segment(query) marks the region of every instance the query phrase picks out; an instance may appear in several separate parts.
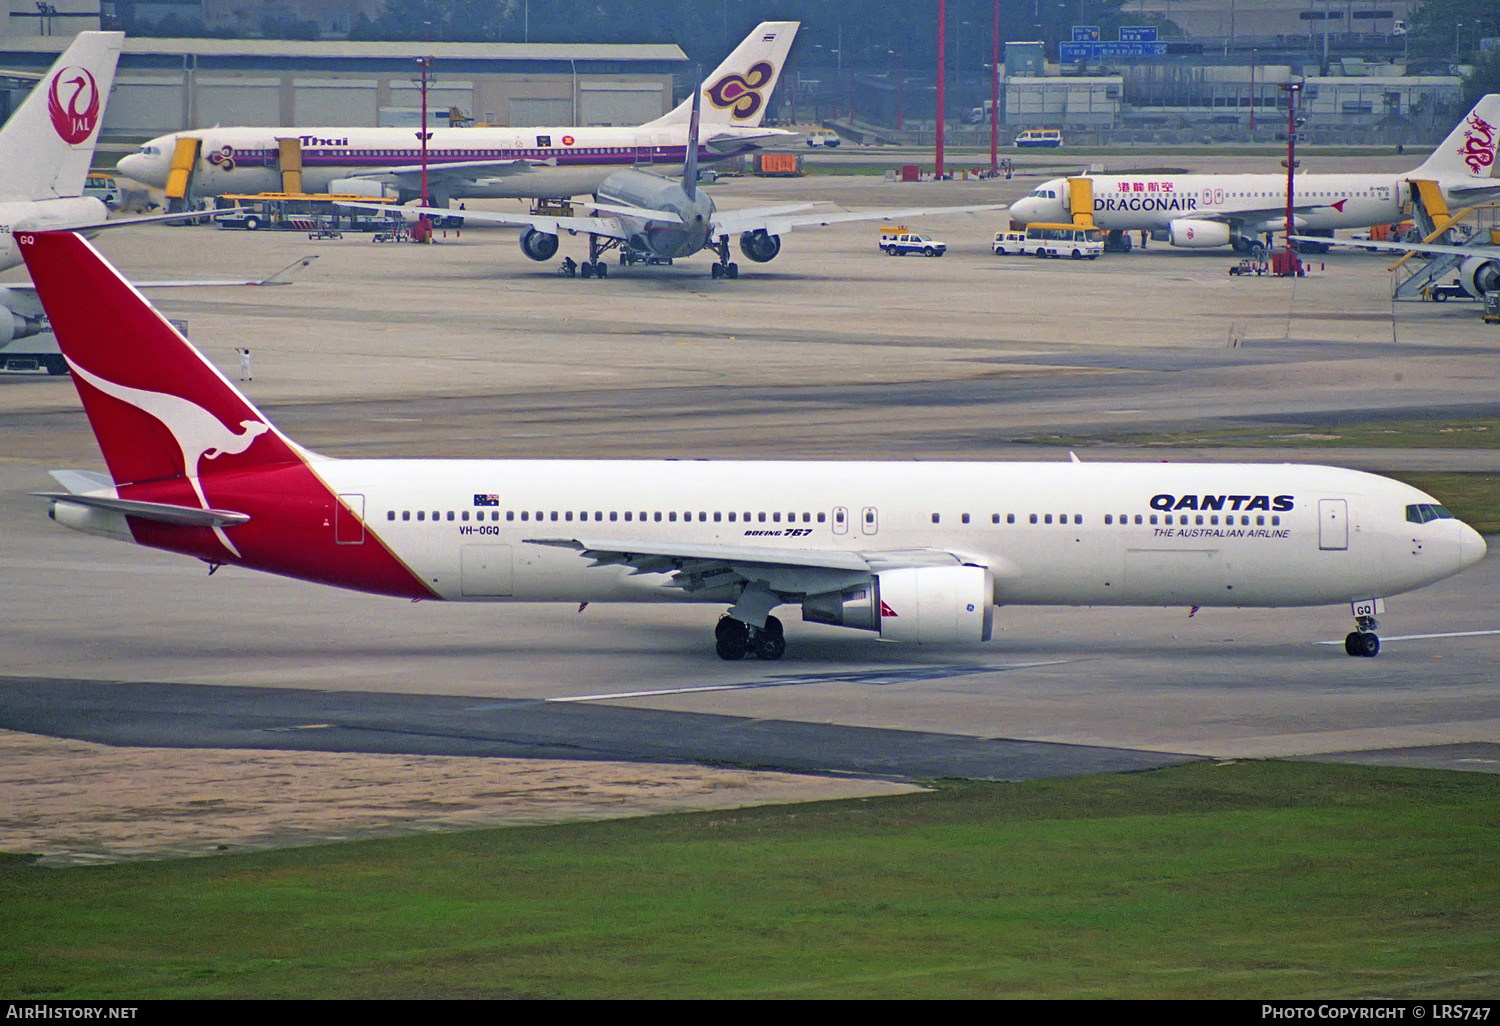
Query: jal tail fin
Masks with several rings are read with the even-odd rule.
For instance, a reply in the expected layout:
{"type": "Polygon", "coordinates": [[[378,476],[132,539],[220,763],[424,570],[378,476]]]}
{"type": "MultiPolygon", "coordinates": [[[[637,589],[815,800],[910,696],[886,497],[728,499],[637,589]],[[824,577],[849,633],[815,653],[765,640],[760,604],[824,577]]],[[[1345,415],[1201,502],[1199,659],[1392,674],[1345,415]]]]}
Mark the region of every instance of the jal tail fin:
{"type": "Polygon", "coordinates": [[[124,36],[123,32],[82,32],[59,58],[0,131],[0,199],[38,200],[81,196],[91,163],[124,36]]]}
{"type": "Polygon", "coordinates": [[[17,231],[15,237],[76,386],[112,478],[117,486],[243,470],[304,461],[304,452],[288,439],[83,238],[72,233],[17,231]]]}
{"type": "Polygon", "coordinates": [[[682,187],[684,192],[690,200],[695,197],[698,181],[698,164],[700,117],[700,95],[695,93],[691,99],[691,113],[685,149],[685,160],[682,187]]]}
{"type": "MultiPolygon", "coordinates": [[[[762,22],[699,87],[704,124],[708,126],[729,125],[755,128],[761,124],[770,97],[785,66],[787,56],[800,26],[800,22],[762,22]]],[[[690,120],[693,103],[690,97],[661,118],[648,122],[649,126],[686,124],[690,120]]]]}
{"type": "Polygon", "coordinates": [[[1415,179],[1489,178],[1496,159],[1497,144],[1500,140],[1500,94],[1485,94],[1425,162],[1406,176],[1415,179]]]}

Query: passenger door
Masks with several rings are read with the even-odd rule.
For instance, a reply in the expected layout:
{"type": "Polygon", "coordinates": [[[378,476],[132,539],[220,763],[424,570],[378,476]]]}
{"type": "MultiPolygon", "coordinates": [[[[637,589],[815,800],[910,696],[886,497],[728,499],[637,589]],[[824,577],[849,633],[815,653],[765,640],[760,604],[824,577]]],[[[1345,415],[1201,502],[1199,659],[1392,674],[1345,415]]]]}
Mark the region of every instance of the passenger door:
{"type": "Polygon", "coordinates": [[[1343,499],[1321,499],[1319,503],[1319,550],[1332,551],[1348,550],[1348,542],[1347,502],[1343,499]]]}

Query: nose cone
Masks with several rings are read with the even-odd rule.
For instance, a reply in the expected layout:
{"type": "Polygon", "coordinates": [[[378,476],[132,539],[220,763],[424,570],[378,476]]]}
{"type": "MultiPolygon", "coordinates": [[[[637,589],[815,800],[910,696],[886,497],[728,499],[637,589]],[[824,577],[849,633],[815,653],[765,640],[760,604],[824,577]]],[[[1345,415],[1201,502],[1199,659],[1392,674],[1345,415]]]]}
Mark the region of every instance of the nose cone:
{"type": "Polygon", "coordinates": [[[1013,220],[1022,223],[1028,223],[1038,219],[1036,213],[1037,199],[1027,196],[1010,205],[1009,212],[1013,220]]]}
{"type": "Polygon", "coordinates": [[[138,154],[131,154],[121,159],[116,165],[116,169],[121,176],[149,185],[157,184],[150,180],[148,159],[144,155],[138,154]]]}
{"type": "Polygon", "coordinates": [[[1466,569],[1480,562],[1487,554],[1487,544],[1484,538],[1475,530],[1464,523],[1460,534],[1459,549],[1460,569],[1466,569]]]}

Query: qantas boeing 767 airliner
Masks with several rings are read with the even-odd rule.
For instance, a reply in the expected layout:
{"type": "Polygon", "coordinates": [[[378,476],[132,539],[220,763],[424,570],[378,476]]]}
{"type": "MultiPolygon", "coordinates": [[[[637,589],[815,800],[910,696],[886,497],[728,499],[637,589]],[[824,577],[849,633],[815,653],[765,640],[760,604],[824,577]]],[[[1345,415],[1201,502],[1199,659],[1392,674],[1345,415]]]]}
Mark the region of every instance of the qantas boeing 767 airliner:
{"type": "Polygon", "coordinates": [[[16,235],[103,452],[109,475],[55,471],[66,492],[45,493],[53,520],[69,527],[195,557],[358,590],[412,599],[573,602],[681,600],[728,606],[715,631],[719,656],[779,659],[786,645],[775,607],[800,604],[803,619],[875,632],[884,638],[931,644],[988,640],[995,606],[1010,604],[1271,607],[1352,603],[1358,627],[1345,642],[1349,655],[1376,655],[1375,616],[1381,597],[1431,584],[1475,564],[1486,552],[1483,538],[1418,489],[1371,474],[1320,466],[1236,464],[343,460],[314,455],[282,434],[83,239],[69,233],[27,233],[16,235]]]}

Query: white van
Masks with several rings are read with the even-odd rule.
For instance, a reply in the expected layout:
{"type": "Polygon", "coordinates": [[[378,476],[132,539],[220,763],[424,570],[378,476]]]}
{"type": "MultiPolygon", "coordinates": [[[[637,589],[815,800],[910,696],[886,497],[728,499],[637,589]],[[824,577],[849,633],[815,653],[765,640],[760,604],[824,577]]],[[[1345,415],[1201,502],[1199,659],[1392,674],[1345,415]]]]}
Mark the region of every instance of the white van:
{"type": "Polygon", "coordinates": [[[1033,223],[1027,226],[1026,236],[1018,252],[1024,254],[1034,253],[1040,257],[1059,257],[1068,256],[1074,259],[1097,259],[1103,252],[1103,230],[1093,227],[1087,228],[1072,224],[1060,224],[1033,223]]]}
{"type": "Polygon", "coordinates": [[[1023,252],[1023,245],[1026,239],[1026,233],[1022,231],[1002,231],[995,234],[991,250],[997,255],[1009,255],[1023,252]]]}

